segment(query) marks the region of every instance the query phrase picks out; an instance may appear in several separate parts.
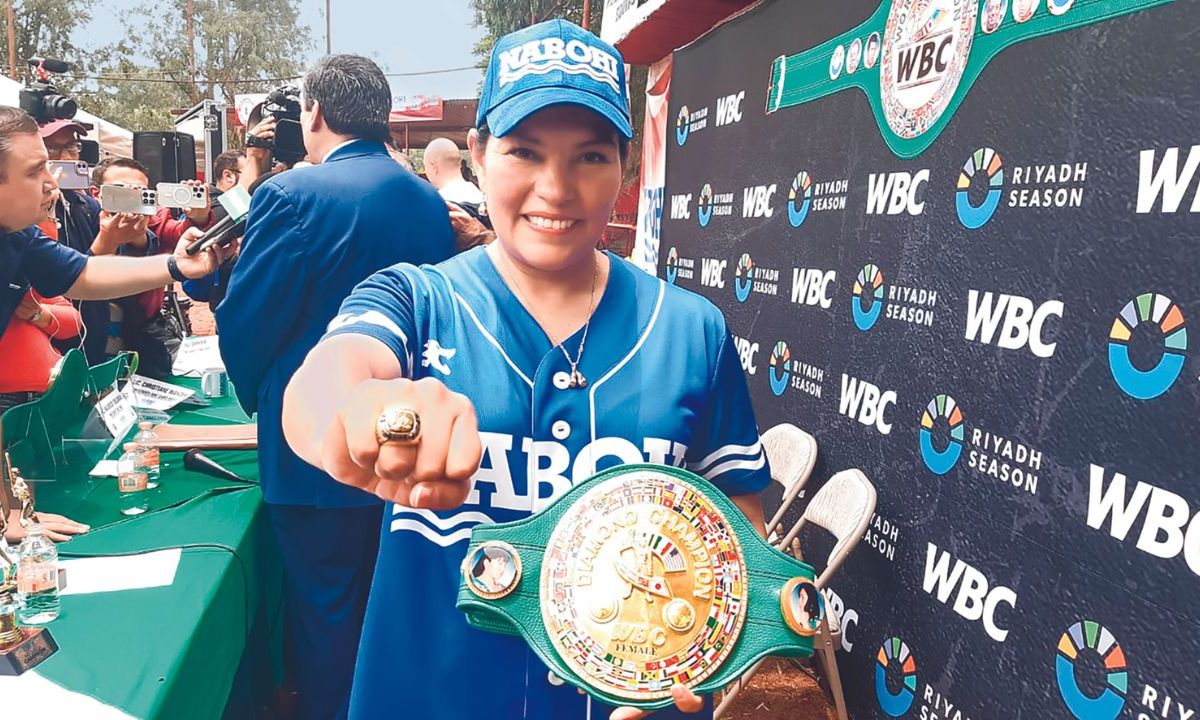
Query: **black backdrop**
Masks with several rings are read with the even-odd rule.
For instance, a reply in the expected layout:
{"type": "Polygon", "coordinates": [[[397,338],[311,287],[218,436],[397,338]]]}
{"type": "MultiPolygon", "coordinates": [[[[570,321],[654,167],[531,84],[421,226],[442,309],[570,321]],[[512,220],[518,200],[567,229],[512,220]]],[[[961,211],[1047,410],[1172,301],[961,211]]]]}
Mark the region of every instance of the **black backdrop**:
{"type": "MultiPolygon", "coordinates": [[[[840,664],[853,718],[1177,718],[1200,709],[1200,517],[1197,340],[1185,335],[1200,311],[1197,192],[1200,133],[1200,86],[1195,79],[1200,15],[1194,3],[1177,3],[1016,44],[988,64],[940,137],[920,156],[902,161],[888,149],[864,93],[852,89],[767,115],[764,111],[772,61],[827,41],[864,21],[879,7],[868,0],[817,3],[782,0],[766,3],[676,53],[669,116],[674,123],[686,105],[686,135],[669,126],[660,273],[721,306],[740,344],[761,429],[791,421],[816,436],[820,453],[808,496],[836,470],[860,467],[879,489],[878,512],[867,538],[832,584],[831,604],[847,628],[840,664]],[[983,226],[968,230],[955,208],[960,171],[981,147],[999,152],[1004,170],[1000,205],[983,226]],[[951,396],[962,413],[961,457],[942,475],[932,469],[956,441],[935,403],[928,463],[921,451],[922,414],[938,395],[951,396]],[[920,181],[895,213],[867,214],[872,177],[901,172],[920,181]],[[870,263],[883,274],[881,314],[866,331],[855,322],[853,303],[866,315],[881,302],[854,298],[855,278],[870,263]],[[1139,399],[1117,383],[1126,346],[1134,370],[1147,371],[1164,358],[1155,398],[1139,399]],[[899,637],[916,663],[911,705],[896,665],[880,672],[879,649],[899,637]],[[808,213],[796,227],[789,218],[789,189],[801,170],[815,182],[808,213]],[[1143,311],[1130,340],[1109,341],[1115,320],[1130,301],[1143,311]],[[1004,310],[993,333],[967,327],[972,305],[1004,310]],[[732,193],[732,213],[715,210],[703,227],[708,184],[715,198],[732,193]],[[1175,202],[1155,192],[1151,179],[1171,172],[1165,190],[1177,183],[1175,202]],[[816,291],[792,295],[798,268],[802,279],[820,278],[816,291]],[[928,582],[938,560],[944,562],[945,583],[928,582]],[[1030,204],[1030,189],[1051,207],[1013,207],[1030,204]],[[1171,383],[1170,363],[1183,356],[1182,370],[1171,383]],[[781,340],[790,357],[771,361],[781,340]],[[745,254],[754,268],[737,268],[745,254]]],[[[981,174],[966,189],[972,206],[985,202],[981,174]]]]}

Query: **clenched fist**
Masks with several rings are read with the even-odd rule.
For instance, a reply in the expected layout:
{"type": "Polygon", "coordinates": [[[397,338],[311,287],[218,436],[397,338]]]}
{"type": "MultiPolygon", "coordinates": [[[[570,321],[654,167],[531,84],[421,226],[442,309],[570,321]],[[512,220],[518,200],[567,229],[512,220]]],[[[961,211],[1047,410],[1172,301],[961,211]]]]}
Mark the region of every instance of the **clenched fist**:
{"type": "Polygon", "coordinates": [[[369,379],[358,384],[336,412],[321,441],[320,458],[323,469],[340,482],[363,489],[389,501],[409,507],[442,510],[454,509],[464,503],[471,489],[470,479],[481,463],[482,451],[475,409],[466,397],[450,390],[437,379],[427,378],[416,381],[401,379],[385,380],[369,379]],[[420,422],[420,435],[412,441],[380,441],[377,430],[380,415],[388,408],[410,409],[416,413],[420,422]]]}

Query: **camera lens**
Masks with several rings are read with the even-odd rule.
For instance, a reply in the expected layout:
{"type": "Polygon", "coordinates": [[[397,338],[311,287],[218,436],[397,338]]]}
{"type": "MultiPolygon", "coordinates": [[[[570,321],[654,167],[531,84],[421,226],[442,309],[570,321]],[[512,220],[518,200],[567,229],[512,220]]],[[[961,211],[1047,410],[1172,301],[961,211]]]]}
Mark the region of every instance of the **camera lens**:
{"type": "Polygon", "coordinates": [[[60,95],[50,95],[45,98],[45,105],[47,113],[50,117],[57,119],[71,119],[76,115],[78,107],[76,101],[68,97],[60,95]]]}

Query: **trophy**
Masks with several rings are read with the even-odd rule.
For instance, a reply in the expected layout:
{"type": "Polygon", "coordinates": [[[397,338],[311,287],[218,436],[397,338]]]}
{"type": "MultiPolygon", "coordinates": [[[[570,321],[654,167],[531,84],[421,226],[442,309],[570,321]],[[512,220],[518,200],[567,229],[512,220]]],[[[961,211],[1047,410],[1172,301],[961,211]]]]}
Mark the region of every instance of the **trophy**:
{"type": "MultiPolygon", "coordinates": [[[[5,498],[6,494],[0,486],[0,676],[20,675],[38,664],[58,650],[57,644],[46,628],[34,628],[18,627],[16,620],[16,613],[19,607],[16,590],[17,564],[3,537],[7,527],[9,508],[5,498]]],[[[16,467],[12,467],[9,455],[5,453],[8,481],[12,494],[21,504],[19,520],[22,527],[27,527],[31,523],[36,522],[30,488],[16,467]]]]}

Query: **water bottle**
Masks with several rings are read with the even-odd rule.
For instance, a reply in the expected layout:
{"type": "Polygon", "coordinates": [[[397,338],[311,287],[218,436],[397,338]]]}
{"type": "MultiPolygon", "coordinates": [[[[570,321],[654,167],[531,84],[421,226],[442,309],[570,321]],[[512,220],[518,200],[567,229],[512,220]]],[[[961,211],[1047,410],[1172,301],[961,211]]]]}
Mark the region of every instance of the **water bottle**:
{"type": "Polygon", "coordinates": [[[131,442],[124,445],[124,453],[118,462],[118,488],[120,496],[120,512],[125,515],[138,515],[144,513],[148,508],[146,493],[148,477],[143,464],[141,449],[137,443],[131,442]]]}
{"type": "Polygon", "coordinates": [[[154,432],[152,422],[140,422],[138,431],[133,440],[139,447],[142,457],[142,465],[147,474],[147,489],[154,489],[159,486],[160,470],[160,453],[158,445],[158,437],[154,432]]]}
{"type": "Polygon", "coordinates": [[[57,574],[58,554],[53,542],[46,537],[40,523],[34,522],[27,529],[27,534],[18,549],[17,589],[21,607],[17,615],[19,623],[26,625],[45,625],[58,617],[60,605],[57,574]]]}

